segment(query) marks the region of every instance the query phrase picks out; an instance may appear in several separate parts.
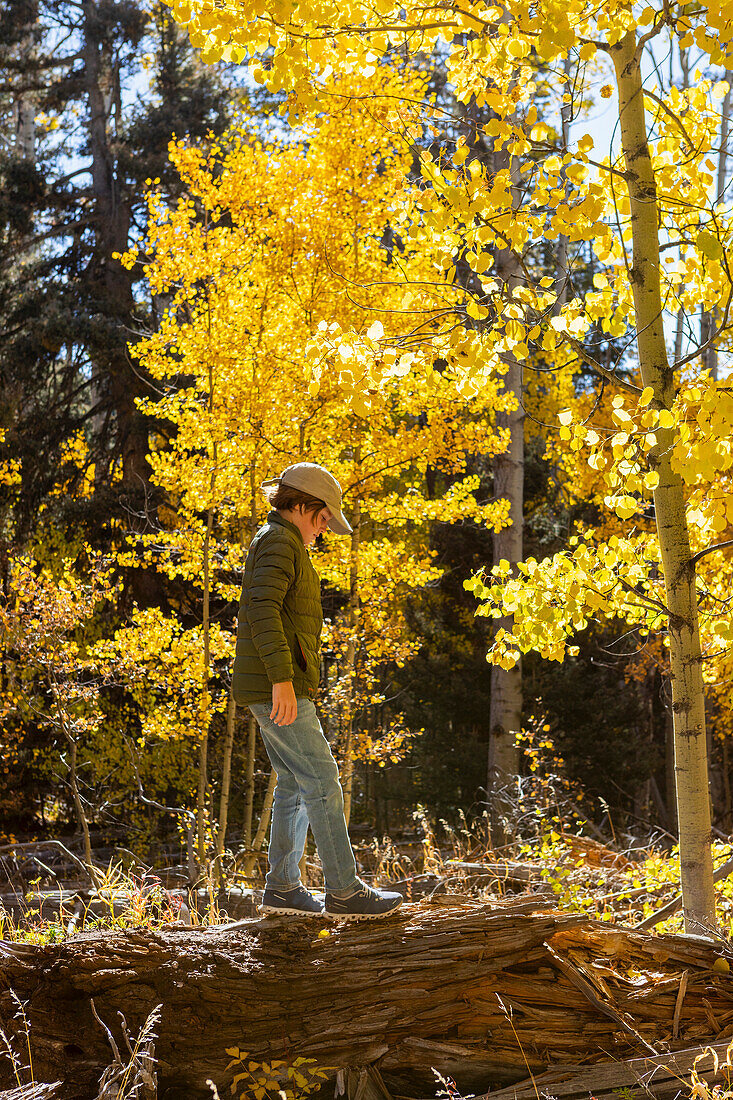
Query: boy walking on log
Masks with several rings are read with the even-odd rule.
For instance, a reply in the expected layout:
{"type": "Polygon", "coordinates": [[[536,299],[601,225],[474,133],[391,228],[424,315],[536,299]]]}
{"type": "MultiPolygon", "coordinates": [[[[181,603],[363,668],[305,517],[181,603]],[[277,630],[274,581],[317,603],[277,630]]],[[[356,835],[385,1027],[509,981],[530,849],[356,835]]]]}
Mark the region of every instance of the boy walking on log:
{"type": "Polygon", "coordinates": [[[269,868],[261,911],[306,916],[326,915],[353,920],[383,917],[395,910],[403,901],[401,894],[372,889],[359,879],[346,825],[337,766],[321,728],[314,703],[320,672],[319,644],[322,625],[320,582],[306,549],[328,528],[345,536],[353,531],[343,513],[340,483],[322,466],[303,462],[287,467],[279,477],[267,480],[261,485],[272,507],[265,524],[254,537],[247,556],[239,610],[233,693],[236,704],[248,706],[257,722],[277,779],[273,804],[269,853],[269,868]],[[326,888],[325,907],[301,884],[299,870],[309,822],[323,868],[326,888]]]}

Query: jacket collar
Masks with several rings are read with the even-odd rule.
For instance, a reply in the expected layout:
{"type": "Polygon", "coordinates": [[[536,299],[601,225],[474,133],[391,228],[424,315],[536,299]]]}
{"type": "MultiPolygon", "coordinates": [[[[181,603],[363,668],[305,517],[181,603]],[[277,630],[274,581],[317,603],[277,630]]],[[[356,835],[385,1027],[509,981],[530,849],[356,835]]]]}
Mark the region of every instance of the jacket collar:
{"type": "Polygon", "coordinates": [[[295,525],[280,515],[277,511],[273,509],[269,513],[267,519],[268,523],[274,523],[280,525],[294,533],[303,545],[304,544],[301,532],[295,525]]]}

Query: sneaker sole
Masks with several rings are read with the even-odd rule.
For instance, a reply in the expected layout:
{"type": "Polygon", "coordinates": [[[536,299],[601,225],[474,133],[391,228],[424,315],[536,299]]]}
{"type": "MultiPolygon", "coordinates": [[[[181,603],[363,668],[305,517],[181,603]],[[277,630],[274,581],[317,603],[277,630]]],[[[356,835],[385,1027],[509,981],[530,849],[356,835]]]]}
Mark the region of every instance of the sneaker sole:
{"type": "Polygon", "coordinates": [[[383,913],[370,914],[356,913],[352,914],[346,913],[335,913],[326,910],[323,915],[332,920],[342,920],[355,922],[369,920],[383,919],[392,915],[398,912],[401,906],[396,907],[383,913]]]}
{"type": "Polygon", "coordinates": [[[266,905],[260,905],[259,912],[264,915],[269,914],[294,915],[307,918],[322,917],[326,914],[322,911],[311,912],[294,908],[278,907],[266,905]]]}

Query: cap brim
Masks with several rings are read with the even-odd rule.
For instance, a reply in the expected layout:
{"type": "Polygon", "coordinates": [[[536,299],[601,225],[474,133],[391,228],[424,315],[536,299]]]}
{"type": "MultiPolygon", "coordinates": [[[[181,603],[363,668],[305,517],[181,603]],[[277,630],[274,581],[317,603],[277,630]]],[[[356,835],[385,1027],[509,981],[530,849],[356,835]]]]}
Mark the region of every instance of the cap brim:
{"type": "Polygon", "coordinates": [[[346,519],[342,511],[333,511],[332,517],[328,523],[328,528],[338,534],[347,535],[352,533],[353,529],[346,519]]]}

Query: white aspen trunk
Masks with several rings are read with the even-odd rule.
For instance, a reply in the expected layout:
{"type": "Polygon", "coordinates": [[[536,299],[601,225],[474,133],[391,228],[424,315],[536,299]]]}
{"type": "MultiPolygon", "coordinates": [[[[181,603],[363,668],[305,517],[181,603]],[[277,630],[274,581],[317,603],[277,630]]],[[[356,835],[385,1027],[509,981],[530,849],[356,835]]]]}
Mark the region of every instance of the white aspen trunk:
{"type": "Polygon", "coordinates": [[[250,848],[244,859],[242,872],[245,878],[249,878],[255,866],[257,853],[262,849],[269,825],[277,777],[276,772],[272,770],[270,775],[261,813],[258,828],[250,848]]]}
{"type": "MultiPolygon", "coordinates": [[[[727,176],[729,126],[730,122],[732,71],[726,71],[725,78],[728,83],[728,88],[721,106],[721,123],[716,186],[716,205],[720,205],[724,202],[727,176]]],[[[720,311],[716,309],[711,312],[704,310],[701,322],[701,343],[704,344],[711,339],[720,322],[720,311]]],[[[719,373],[717,341],[714,342],[702,352],[703,366],[709,370],[713,379],[717,380],[719,373]]]]}
{"type": "MultiPolygon", "coordinates": [[[[197,846],[199,875],[203,876],[206,870],[207,854],[205,808],[208,779],[208,731],[210,715],[210,694],[209,683],[210,659],[210,545],[213,522],[213,508],[209,507],[208,512],[203,557],[204,588],[203,597],[203,641],[204,653],[202,686],[201,724],[199,746],[197,794],[197,846]]],[[[215,476],[212,472],[212,481],[215,476]]]]}
{"type": "MultiPolygon", "coordinates": [[[[13,105],[14,139],[14,152],[16,157],[34,165],[36,161],[36,135],[35,118],[37,111],[37,95],[29,91],[21,91],[16,95],[13,105]]],[[[19,50],[19,60],[31,64],[35,52],[32,29],[20,45],[19,50]]]]}
{"type": "MultiPolygon", "coordinates": [[[[675,362],[679,360],[682,356],[685,323],[686,317],[685,311],[680,304],[676,320],[674,354],[675,362]]],[[[679,57],[682,74],[682,87],[686,90],[689,86],[689,74],[688,53],[686,49],[680,48],[679,57]]],[[[672,81],[673,57],[673,51],[670,51],[670,84],[672,81]]],[[[676,808],[672,799],[669,803],[672,814],[676,814],[676,808]]],[[[678,258],[682,260],[682,253],[680,249],[678,258]]]]}
{"type": "MultiPolygon", "coordinates": [[[[681,883],[686,931],[704,933],[715,921],[704,691],[701,670],[701,654],[694,564],[690,550],[683,480],[671,467],[673,429],[660,429],[657,433],[657,444],[650,454],[650,463],[661,479],[653,495],[669,617],[670,666],[675,752],[675,769],[680,845],[681,883]]],[[[659,264],[658,206],[656,184],[648,143],[639,48],[632,31],[610,49],[618,85],[621,139],[630,198],[633,254],[631,280],[636,316],[638,355],[643,384],[652,387],[656,408],[671,409],[675,395],[675,378],[668,361],[663,326],[659,264]]]]}
{"type": "MultiPolygon", "coordinates": [[[[245,767],[245,787],[243,829],[243,842],[246,848],[250,845],[252,834],[255,786],[254,774],[257,739],[257,726],[255,718],[250,714],[247,730],[247,747],[245,767]]],[[[256,533],[257,527],[257,464],[258,452],[256,447],[249,470],[250,490],[249,539],[250,546],[256,533]]]]}
{"type": "MultiPolygon", "coordinates": [[[[492,843],[502,845],[508,838],[505,822],[507,810],[511,809],[512,787],[519,770],[518,734],[521,728],[522,704],[522,669],[520,660],[512,670],[492,665],[489,722],[489,742],[487,796],[492,843]]],[[[509,441],[506,451],[494,457],[494,499],[509,500],[510,525],[493,536],[493,563],[505,560],[514,568],[523,558],[524,424],[524,411],[522,405],[522,364],[511,355],[504,377],[505,390],[515,395],[518,407],[507,413],[498,413],[496,419],[497,427],[508,429],[509,441]]],[[[519,281],[517,258],[512,252],[504,251],[497,258],[494,272],[509,293],[519,281]]],[[[512,630],[513,618],[506,617],[494,621],[494,629],[512,630]]]]}
{"type": "MultiPolygon", "coordinates": [[[[488,822],[493,844],[504,844],[508,841],[507,819],[512,810],[516,780],[519,770],[518,735],[521,729],[522,705],[522,664],[519,660],[514,668],[508,670],[493,665],[491,670],[487,783],[488,822]]],[[[504,453],[496,455],[493,461],[494,499],[506,499],[509,503],[510,526],[493,535],[493,562],[507,560],[513,570],[523,557],[524,449],[523,367],[511,353],[505,356],[504,390],[515,397],[516,408],[507,413],[497,413],[495,425],[508,431],[509,443],[504,453]]],[[[509,248],[496,251],[493,273],[507,297],[524,281],[517,255],[509,248]]],[[[517,209],[522,201],[518,181],[518,161],[503,147],[492,151],[493,170],[508,170],[512,179],[513,204],[517,209]]],[[[513,618],[507,617],[493,622],[494,629],[512,630],[513,618]]]]}
{"type": "Polygon", "coordinates": [[[73,734],[69,732],[66,723],[62,721],[63,732],[69,748],[69,756],[68,773],[78,824],[82,834],[85,856],[85,864],[93,886],[99,890],[101,882],[93,863],[93,857],[89,827],[83,807],[78,782],[77,757],[77,743],[73,734]]]}
{"type": "Polygon", "coordinates": [[[217,877],[219,884],[223,886],[224,878],[222,861],[225,846],[230,796],[231,765],[236,717],[236,704],[231,694],[228,701],[226,730],[222,766],[222,780],[220,798],[217,837],[217,877]]]}
{"type": "MultiPolygon", "coordinates": [[[[361,502],[357,497],[353,507],[350,555],[348,619],[349,631],[349,641],[347,649],[345,672],[348,678],[346,701],[347,709],[344,754],[341,774],[344,797],[344,814],[347,825],[349,824],[352,800],[353,778],[354,767],[353,756],[354,711],[356,699],[356,666],[357,638],[360,618],[359,595],[359,565],[361,502]]],[[[357,464],[361,460],[358,449],[355,458],[357,464]]]]}
{"type": "MultiPolygon", "coordinates": [[[[569,273],[569,238],[562,233],[558,238],[557,259],[557,267],[555,279],[556,303],[554,311],[558,314],[568,298],[569,273]]],[[[569,150],[572,104],[563,102],[561,108],[561,142],[563,155],[569,150]]],[[[565,90],[569,89],[571,85],[570,80],[572,69],[571,59],[568,55],[564,62],[563,69],[565,90]]]]}
{"type": "Polygon", "coordinates": [[[251,843],[252,835],[254,799],[255,788],[254,777],[254,766],[255,762],[257,725],[254,717],[250,715],[247,727],[247,748],[245,770],[245,788],[243,826],[243,844],[248,847],[251,843]]]}
{"type": "MultiPolygon", "coordinates": [[[[211,659],[210,644],[210,572],[211,542],[213,534],[218,457],[218,444],[214,433],[212,444],[212,461],[209,483],[210,502],[207,511],[207,518],[203,549],[203,600],[202,617],[204,658],[203,663],[201,721],[197,794],[197,821],[199,874],[203,877],[207,868],[207,855],[205,809],[208,780],[208,742],[211,706],[209,679],[211,659]]],[[[214,378],[211,348],[211,315],[210,288],[207,282],[206,289],[207,318],[208,398],[207,408],[211,424],[214,407],[214,378]]],[[[204,228],[206,240],[208,230],[208,216],[204,228]]],[[[213,894],[211,900],[213,908],[213,894]]]]}

